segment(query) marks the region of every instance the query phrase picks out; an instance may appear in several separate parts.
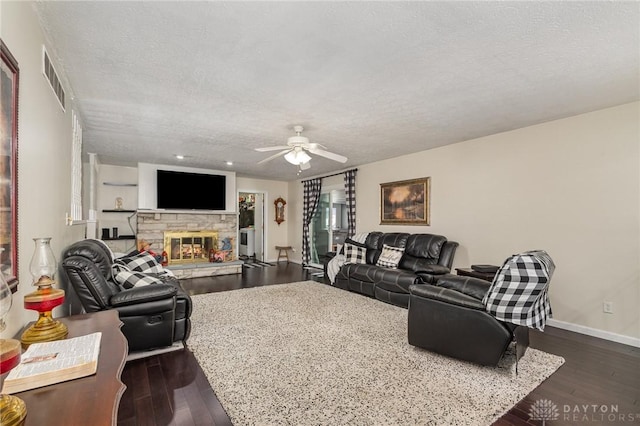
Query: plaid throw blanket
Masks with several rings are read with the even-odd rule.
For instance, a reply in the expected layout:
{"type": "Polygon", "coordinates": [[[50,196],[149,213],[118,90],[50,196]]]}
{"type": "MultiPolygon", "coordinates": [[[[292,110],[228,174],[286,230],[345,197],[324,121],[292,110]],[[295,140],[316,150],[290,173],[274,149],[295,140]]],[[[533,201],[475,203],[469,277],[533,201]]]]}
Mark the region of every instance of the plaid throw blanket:
{"type": "Polygon", "coordinates": [[[489,290],[483,300],[487,311],[499,320],[538,329],[543,330],[547,320],[552,315],[548,294],[549,283],[555,269],[555,265],[550,257],[545,251],[537,250],[513,255],[506,260],[496,275],[489,290]]]}
{"type": "MultiPolygon", "coordinates": [[[[327,267],[327,275],[332,286],[335,282],[335,278],[337,274],[346,261],[345,254],[340,253],[340,249],[335,257],[328,262],[327,267]]],[[[364,244],[369,233],[367,232],[365,233],[360,233],[356,234],[350,238],[354,241],[364,244]]]]}
{"type": "Polygon", "coordinates": [[[139,252],[139,253],[116,258],[112,266],[112,274],[115,281],[121,286],[126,289],[165,282],[162,280],[175,276],[170,270],[166,269],[156,261],[155,257],[147,252],[139,252]]]}

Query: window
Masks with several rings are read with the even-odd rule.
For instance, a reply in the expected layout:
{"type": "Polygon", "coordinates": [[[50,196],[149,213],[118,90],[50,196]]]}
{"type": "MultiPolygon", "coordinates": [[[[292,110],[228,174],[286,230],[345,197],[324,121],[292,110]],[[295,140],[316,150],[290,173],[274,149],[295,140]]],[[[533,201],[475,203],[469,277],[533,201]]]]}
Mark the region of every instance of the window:
{"type": "Polygon", "coordinates": [[[82,220],[82,128],[76,112],[72,111],[72,154],[71,165],[72,163],[71,196],[71,208],[69,217],[70,225],[74,222],[82,220]]]}

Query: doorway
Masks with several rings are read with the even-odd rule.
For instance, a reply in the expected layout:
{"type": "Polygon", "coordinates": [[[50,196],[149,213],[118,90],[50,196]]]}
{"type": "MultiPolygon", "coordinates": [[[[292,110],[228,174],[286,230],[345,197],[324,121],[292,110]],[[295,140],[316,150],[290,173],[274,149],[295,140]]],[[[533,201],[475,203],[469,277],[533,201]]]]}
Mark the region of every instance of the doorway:
{"type": "Polygon", "coordinates": [[[348,226],[347,217],[346,198],[344,189],[340,186],[333,186],[331,187],[323,188],[318,204],[317,208],[310,224],[310,239],[311,253],[310,265],[316,267],[322,268],[324,257],[327,252],[336,250],[338,244],[343,244],[348,235],[348,226]]]}
{"type": "Polygon", "coordinates": [[[243,191],[238,193],[238,226],[239,236],[238,241],[239,255],[249,257],[260,261],[264,261],[265,234],[264,217],[264,207],[265,193],[254,191],[243,191]]]}

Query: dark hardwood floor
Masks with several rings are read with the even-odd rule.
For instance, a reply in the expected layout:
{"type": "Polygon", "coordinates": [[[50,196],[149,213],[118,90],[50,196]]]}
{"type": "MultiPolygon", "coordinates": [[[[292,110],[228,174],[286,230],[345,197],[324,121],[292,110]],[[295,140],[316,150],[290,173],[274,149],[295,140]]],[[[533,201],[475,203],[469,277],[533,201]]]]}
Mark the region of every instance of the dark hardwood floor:
{"type": "MultiPolygon", "coordinates": [[[[502,417],[494,425],[541,425],[542,421],[530,420],[530,407],[541,399],[550,400],[557,408],[559,417],[548,425],[589,424],[640,424],[640,348],[623,345],[547,326],[544,332],[530,331],[530,346],[565,358],[566,362],[561,368],[502,417]]],[[[182,350],[129,362],[125,366],[122,377],[127,389],[122,398],[118,414],[118,425],[232,425],[230,420],[211,388],[202,370],[189,350],[182,350]]],[[[310,273],[297,264],[282,262],[273,267],[249,269],[238,275],[183,280],[182,285],[191,295],[313,279],[310,273]]]]}

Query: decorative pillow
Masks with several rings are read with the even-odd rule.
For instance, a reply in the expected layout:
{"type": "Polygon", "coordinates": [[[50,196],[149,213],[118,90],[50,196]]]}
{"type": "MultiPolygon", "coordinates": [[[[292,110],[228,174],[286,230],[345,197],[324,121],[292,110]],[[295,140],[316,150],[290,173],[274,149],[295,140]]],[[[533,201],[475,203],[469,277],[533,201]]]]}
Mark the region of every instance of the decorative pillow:
{"type": "Polygon", "coordinates": [[[377,262],[376,261],[376,266],[395,269],[397,268],[400,261],[404,252],[404,248],[395,247],[384,244],[380,255],[377,262]]]}
{"type": "Polygon", "coordinates": [[[142,252],[132,256],[128,256],[116,259],[116,262],[128,268],[129,270],[138,272],[147,273],[162,273],[164,269],[156,260],[152,255],[146,252],[142,252]]]}
{"type": "Polygon", "coordinates": [[[352,244],[345,243],[344,247],[345,251],[345,263],[366,263],[366,248],[357,246],[352,244]]]}
{"type": "Polygon", "coordinates": [[[125,270],[123,269],[114,275],[115,281],[120,285],[126,289],[154,284],[162,283],[162,280],[159,279],[150,275],[139,272],[125,270]]]}

